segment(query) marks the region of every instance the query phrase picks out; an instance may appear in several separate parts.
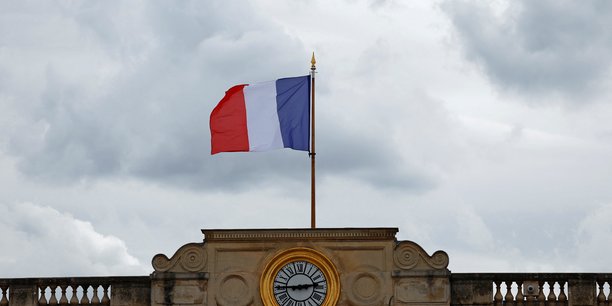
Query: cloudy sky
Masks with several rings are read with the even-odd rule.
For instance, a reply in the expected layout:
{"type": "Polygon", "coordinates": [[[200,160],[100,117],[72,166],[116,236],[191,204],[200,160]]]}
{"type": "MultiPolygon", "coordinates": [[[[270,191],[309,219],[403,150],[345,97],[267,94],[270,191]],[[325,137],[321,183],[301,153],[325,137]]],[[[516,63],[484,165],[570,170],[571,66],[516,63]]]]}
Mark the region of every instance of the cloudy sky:
{"type": "Polygon", "coordinates": [[[319,227],[399,227],[398,239],[416,241],[428,251],[446,250],[452,272],[513,271],[610,271],[612,245],[612,1],[386,1],[382,0],[286,1],[141,1],[0,1],[0,277],[92,275],[146,275],[152,271],[150,260],[157,253],[171,254],[184,243],[202,241],[201,228],[309,228],[309,159],[305,152],[288,150],[260,153],[235,153],[210,155],[209,114],[229,86],[307,74],[312,51],[317,55],[317,195],[319,227]]]}

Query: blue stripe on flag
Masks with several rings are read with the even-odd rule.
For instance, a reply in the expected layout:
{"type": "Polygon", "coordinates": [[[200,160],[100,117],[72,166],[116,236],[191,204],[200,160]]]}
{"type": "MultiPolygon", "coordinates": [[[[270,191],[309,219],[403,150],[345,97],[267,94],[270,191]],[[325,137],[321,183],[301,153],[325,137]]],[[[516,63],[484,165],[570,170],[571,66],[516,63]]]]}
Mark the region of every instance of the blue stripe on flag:
{"type": "Polygon", "coordinates": [[[280,123],[280,128],[285,149],[286,148],[307,151],[309,150],[310,134],[310,76],[297,77],[278,79],[276,82],[276,98],[278,115],[280,123]]]}

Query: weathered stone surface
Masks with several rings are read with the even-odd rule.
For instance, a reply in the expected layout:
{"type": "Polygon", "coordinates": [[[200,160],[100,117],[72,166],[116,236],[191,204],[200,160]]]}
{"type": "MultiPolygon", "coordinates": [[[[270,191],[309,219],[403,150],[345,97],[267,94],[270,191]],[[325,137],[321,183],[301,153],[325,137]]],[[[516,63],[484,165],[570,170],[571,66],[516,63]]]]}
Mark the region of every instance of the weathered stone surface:
{"type": "Polygon", "coordinates": [[[453,280],[451,288],[452,292],[452,298],[451,305],[490,305],[493,300],[493,289],[491,280],[453,280]]]}
{"type": "Polygon", "coordinates": [[[11,306],[25,306],[36,305],[37,301],[38,294],[38,290],[37,286],[29,285],[16,285],[10,287],[10,296],[9,298],[11,306]]]}
{"type": "Polygon", "coordinates": [[[396,305],[422,305],[427,304],[444,305],[448,305],[450,301],[450,286],[448,278],[433,276],[428,277],[416,277],[402,278],[397,281],[395,287],[395,291],[396,305]]]}
{"type": "Polygon", "coordinates": [[[151,275],[152,280],[151,285],[151,305],[207,305],[207,291],[208,275],[205,273],[187,273],[165,272],[156,272],[151,275]]]}
{"type": "Polygon", "coordinates": [[[151,305],[151,287],[149,283],[131,283],[126,282],[122,283],[118,283],[113,285],[111,292],[111,297],[110,306],[147,306],[151,305]]]}
{"type": "Polygon", "coordinates": [[[571,279],[568,281],[569,289],[569,306],[579,306],[596,305],[596,289],[595,284],[592,280],[576,279],[571,279]]]}

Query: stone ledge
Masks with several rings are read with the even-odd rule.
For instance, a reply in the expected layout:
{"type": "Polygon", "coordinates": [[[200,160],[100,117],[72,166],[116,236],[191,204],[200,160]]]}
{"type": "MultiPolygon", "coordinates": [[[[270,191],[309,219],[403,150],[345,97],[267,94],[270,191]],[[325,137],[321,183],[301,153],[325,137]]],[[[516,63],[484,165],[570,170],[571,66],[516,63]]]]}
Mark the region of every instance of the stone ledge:
{"type": "Polygon", "coordinates": [[[202,229],[205,242],[218,242],[222,241],[243,242],[272,241],[285,240],[283,241],[294,240],[325,240],[334,241],[345,240],[349,241],[366,240],[380,240],[382,241],[395,240],[395,235],[399,230],[396,228],[322,228],[320,229],[258,229],[228,230],[202,229]]]}

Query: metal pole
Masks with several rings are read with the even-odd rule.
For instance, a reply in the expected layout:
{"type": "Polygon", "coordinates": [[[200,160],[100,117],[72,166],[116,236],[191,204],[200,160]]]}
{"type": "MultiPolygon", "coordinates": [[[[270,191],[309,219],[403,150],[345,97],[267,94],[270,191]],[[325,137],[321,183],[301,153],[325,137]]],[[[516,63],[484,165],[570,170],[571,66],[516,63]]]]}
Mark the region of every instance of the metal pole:
{"type": "Polygon", "coordinates": [[[313,51],[311,62],[311,70],[310,74],[311,78],[311,143],[309,155],[311,160],[311,228],[314,229],[316,228],[316,208],[315,185],[315,155],[316,157],[315,148],[315,78],[316,62],[313,51]]]}

